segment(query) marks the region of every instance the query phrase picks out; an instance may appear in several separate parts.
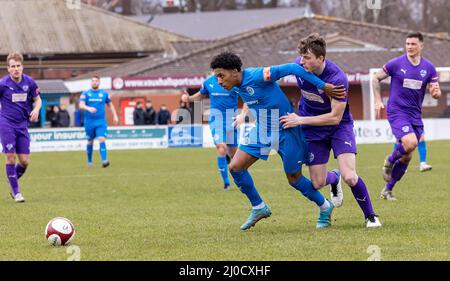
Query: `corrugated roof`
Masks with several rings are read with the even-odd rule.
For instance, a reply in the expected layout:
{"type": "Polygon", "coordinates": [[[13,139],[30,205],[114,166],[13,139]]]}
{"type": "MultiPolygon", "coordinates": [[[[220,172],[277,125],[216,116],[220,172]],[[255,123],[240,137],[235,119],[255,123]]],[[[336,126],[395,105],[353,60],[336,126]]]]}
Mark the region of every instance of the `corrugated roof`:
{"type": "MultiPolygon", "coordinates": [[[[222,51],[229,50],[236,52],[240,55],[246,67],[254,66],[283,64],[294,60],[297,55],[296,47],[300,39],[313,32],[317,32],[326,38],[332,38],[328,58],[332,59],[348,73],[361,72],[368,72],[370,68],[379,68],[390,59],[402,55],[405,37],[411,31],[391,27],[352,21],[317,15],[309,18],[304,17],[225,38],[220,40],[179,42],[172,45],[177,52],[176,56],[159,59],[153,57],[136,60],[116,67],[102,70],[102,76],[157,76],[204,75],[210,72],[209,64],[212,57],[222,51]],[[345,45],[336,40],[340,37],[346,41],[345,45]]],[[[424,34],[425,40],[424,56],[433,62],[437,66],[450,66],[450,40],[430,34],[424,34]]]]}
{"type": "Polygon", "coordinates": [[[89,5],[81,4],[79,9],[67,6],[65,0],[2,0],[0,12],[0,43],[0,55],[8,54],[12,50],[16,50],[26,54],[58,54],[91,53],[151,52],[165,50],[168,46],[168,41],[188,40],[189,38],[146,25],[128,18],[89,5]]]}
{"type": "Polygon", "coordinates": [[[63,80],[54,79],[48,80],[36,80],[36,82],[39,88],[41,93],[46,94],[70,94],[70,92],[65,85],[63,81],[63,80]]]}
{"type": "MultiPolygon", "coordinates": [[[[302,7],[300,8],[255,9],[253,10],[231,10],[221,11],[177,14],[168,14],[154,15],[153,19],[149,24],[153,26],[177,33],[200,40],[212,40],[227,37],[248,31],[264,27],[273,24],[291,20],[303,16],[308,9],[302,7]]],[[[135,16],[133,18],[146,23],[151,16],[135,16]]]]}
{"type": "MultiPolygon", "coordinates": [[[[213,56],[224,50],[232,50],[240,55],[246,67],[250,66],[273,65],[285,63],[294,60],[297,55],[296,47],[300,39],[313,32],[317,32],[326,37],[330,34],[334,35],[338,34],[346,38],[352,38],[361,42],[381,47],[379,50],[371,49],[366,51],[356,50],[350,53],[348,49],[344,49],[340,52],[336,48],[327,55],[347,72],[367,71],[371,68],[380,67],[388,60],[401,54],[406,35],[412,31],[373,24],[362,23],[317,15],[311,18],[300,18],[288,22],[270,26],[261,29],[216,41],[200,49],[193,49],[190,53],[181,54],[170,61],[149,65],[146,71],[130,74],[142,76],[196,74],[203,74],[210,71],[209,66],[210,61],[213,56]]],[[[424,34],[425,40],[425,47],[423,55],[438,66],[450,66],[450,40],[429,34],[424,34]]]]}

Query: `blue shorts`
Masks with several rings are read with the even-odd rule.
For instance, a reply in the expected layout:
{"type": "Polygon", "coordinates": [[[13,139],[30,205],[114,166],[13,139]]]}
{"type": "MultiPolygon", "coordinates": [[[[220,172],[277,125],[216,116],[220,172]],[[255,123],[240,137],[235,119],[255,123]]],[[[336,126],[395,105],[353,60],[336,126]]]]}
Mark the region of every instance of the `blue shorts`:
{"type": "Polygon", "coordinates": [[[90,124],[86,125],[85,123],[85,130],[87,137],[89,141],[93,140],[96,138],[101,137],[105,137],[106,139],[107,133],[107,124],[103,123],[104,124],[90,124]]]}
{"type": "Polygon", "coordinates": [[[236,128],[228,126],[225,124],[220,125],[222,126],[217,126],[214,122],[210,122],[209,125],[210,129],[214,142],[215,145],[220,144],[225,144],[228,146],[232,147],[236,147],[237,145],[237,139],[238,133],[236,128]]]}
{"type": "Polygon", "coordinates": [[[264,142],[258,142],[250,141],[257,139],[255,135],[257,130],[255,127],[247,130],[246,131],[240,141],[239,149],[247,153],[252,156],[263,160],[267,160],[270,153],[273,150],[277,151],[281,158],[283,163],[284,172],[291,174],[296,173],[301,170],[303,164],[307,164],[309,157],[309,150],[302,131],[300,127],[298,127],[282,130],[280,132],[273,134],[269,137],[270,141],[264,142]]]}

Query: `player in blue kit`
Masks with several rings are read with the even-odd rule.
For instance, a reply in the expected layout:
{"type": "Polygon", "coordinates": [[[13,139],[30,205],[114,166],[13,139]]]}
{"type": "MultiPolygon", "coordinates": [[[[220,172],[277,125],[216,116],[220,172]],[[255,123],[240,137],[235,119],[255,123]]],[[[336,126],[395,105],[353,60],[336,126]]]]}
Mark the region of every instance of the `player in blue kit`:
{"type": "Polygon", "coordinates": [[[211,76],[205,80],[201,88],[198,92],[191,96],[184,94],[181,98],[183,102],[190,102],[199,101],[209,95],[210,101],[210,113],[208,121],[215,145],[218,153],[217,160],[218,167],[224,184],[224,190],[231,190],[230,181],[228,175],[228,168],[227,157],[232,158],[236,152],[237,146],[237,131],[235,127],[233,127],[233,118],[237,115],[238,99],[237,92],[226,90],[219,85],[216,76],[211,76]]]}
{"type": "Polygon", "coordinates": [[[14,52],[9,54],[6,60],[7,64],[7,69],[9,74],[0,80],[0,138],[2,146],[6,159],[6,173],[11,190],[11,195],[16,202],[25,202],[25,199],[19,189],[19,178],[25,173],[30,161],[30,138],[28,130],[28,121],[36,122],[39,117],[39,112],[42,104],[37,84],[30,76],[23,74],[23,57],[19,52],[14,52]],[[18,159],[19,164],[16,164],[16,154],[18,159]]]}
{"type": "MultiPolygon", "coordinates": [[[[301,131],[299,127],[283,130],[278,120],[281,115],[285,115],[293,111],[289,101],[276,82],[280,78],[289,75],[295,75],[305,79],[331,95],[344,93],[343,87],[337,87],[325,83],[313,74],[306,71],[300,66],[292,63],[278,66],[251,68],[241,70],[242,64],[241,59],[232,52],[223,52],[213,58],[210,65],[219,83],[224,89],[236,92],[247,105],[252,116],[256,118],[255,126],[251,127],[245,135],[229,165],[230,172],[236,184],[249,200],[252,206],[252,211],[246,222],[240,226],[241,230],[246,230],[255,225],[258,221],[271,215],[271,211],[261,198],[247,169],[260,159],[267,160],[271,150],[276,150],[282,159],[285,172],[290,185],[301,192],[304,196],[318,205],[320,209],[316,228],[323,228],[330,225],[331,214],[334,207],[332,203],[313,187],[311,181],[302,175],[302,164],[307,162],[308,150],[301,131]]],[[[243,112],[238,116],[235,126],[241,124],[247,112],[243,112]]]]}
{"type": "Polygon", "coordinates": [[[91,80],[91,88],[81,94],[79,106],[81,110],[85,110],[84,119],[84,125],[86,134],[88,139],[87,150],[87,157],[88,167],[92,167],[93,142],[96,137],[99,141],[101,161],[104,168],[108,167],[110,163],[107,159],[106,139],[107,133],[107,123],[105,111],[105,104],[109,107],[113,115],[113,123],[118,124],[119,120],[115,108],[110,99],[109,95],[106,91],[99,89],[100,83],[100,78],[97,76],[93,76],[91,80]]]}

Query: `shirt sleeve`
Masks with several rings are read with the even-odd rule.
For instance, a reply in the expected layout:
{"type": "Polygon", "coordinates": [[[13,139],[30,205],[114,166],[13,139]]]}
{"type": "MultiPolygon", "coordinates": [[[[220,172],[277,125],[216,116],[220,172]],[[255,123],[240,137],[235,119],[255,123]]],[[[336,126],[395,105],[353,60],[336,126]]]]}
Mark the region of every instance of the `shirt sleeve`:
{"type": "Polygon", "coordinates": [[[40,95],[40,90],[37,84],[33,81],[31,86],[30,91],[32,97],[35,98],[40,95]]]}
{"type": "Polygon", "coordinates": [[[323,89],[326,83],[324,82],[314,74],[305,70],[303,67],[295,63],[282,64],[284,65],[272,66],[263,68],[261,73],[263,81],[269,81],[274,82],[278,80],[283,77],[290,75],[294,75],[303,79],[309,82],[318,88],[323,89]]]}
{"type": "Polygon", "coordinates": [[[392,60],[391,60],[384,65],[383,68],[384,71],[387,75],[392,76],[395,71],[396,64],[396,60],[394,59],[392,60]]]}
{"type": "Polygon", "coordinates": [[[86,93],[84,92],[82,92],[80,96],[79,102],[80,101],[81,102],[85,102],[86,104],[87,96],[86,98],[86,93]]]}
{"type": "Polygon", "coordinates": [[[439,81],[439,74],[438,74],[436,69],[433,65],[431,68],[430,66],[430,74],[429,79],[427,84],[432,83],[438,83],[439,81]]]}
{"type": "Polygon", "coordinates": [[[111,100],[108,92],[104,91],[105,97],[105,103],[109,104],[110,102],[111,104],[111,100]]]}
{"type": "MultiPolygon", "coordinates": [[[[348,80],[347,78],[342,76],[338,76],[338,78],[334,80],[331,84],[336,85],[344,85],[345,91],[345,97],[343,98],[333,98],[341,102],[347,102],[348,100],[348,80]]],[[[343,75],[345,75],[344,73],[343,75]]]]}
{"type": "Polygon", "coordinates": [[[200,90],[199,90],[202,95],[209,95],[209,92],[205,84],[207,82],[204,82],[201,87],[200,90]]]}

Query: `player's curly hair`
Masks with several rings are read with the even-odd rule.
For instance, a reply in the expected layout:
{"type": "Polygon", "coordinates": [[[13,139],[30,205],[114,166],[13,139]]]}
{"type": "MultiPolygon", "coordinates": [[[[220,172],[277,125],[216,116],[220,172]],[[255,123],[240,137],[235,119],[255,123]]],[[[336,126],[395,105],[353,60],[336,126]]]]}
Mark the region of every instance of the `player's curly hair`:
{"type": "Polygon", "coordinates": [[[231,70],[235,69],[240,72],[242,66],[242,62],[239,56],[231,52],[227,51],[226,51],[219,54],[214,57],[213,58],[210,64],[211,69],[223,68],[224,69],[231,70]]]}
{"type": "Polygon", "coordinates": [[[305,54],[309,51],[315,55],[317,57],[321,56],[325,57],[326,55],[326,42],[323,37],[322,37],[317,33],[313,33],[306,37],[301,39],[297,48],[300,55],[305,54]]]}

